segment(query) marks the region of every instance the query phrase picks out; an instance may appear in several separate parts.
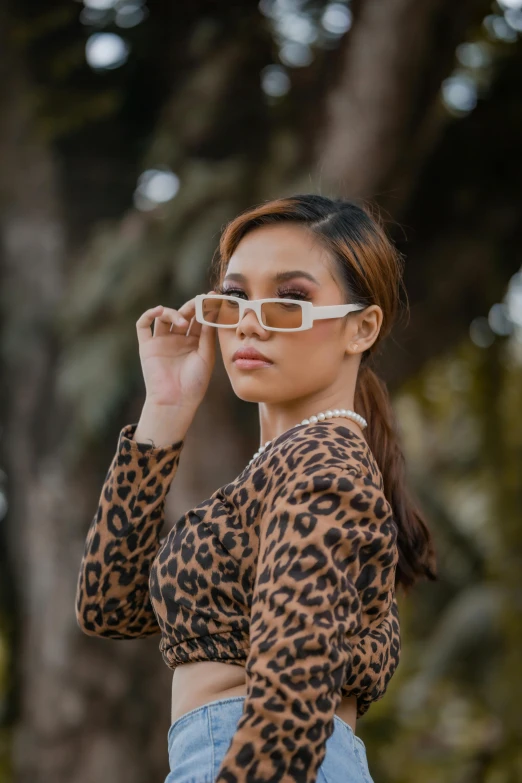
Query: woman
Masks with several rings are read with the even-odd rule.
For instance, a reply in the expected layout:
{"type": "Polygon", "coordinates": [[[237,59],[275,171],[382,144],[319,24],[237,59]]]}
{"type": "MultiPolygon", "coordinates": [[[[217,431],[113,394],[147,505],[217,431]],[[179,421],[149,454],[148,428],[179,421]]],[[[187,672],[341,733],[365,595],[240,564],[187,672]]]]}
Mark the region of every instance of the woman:
{"type": "MultiPolygon", "coordinates": [[[[160,649],[166,664],[173,669],[172,724],[168,732],[170,769],[166,783],[245,783],[249,781],[367,783],[371,780],[364,742],[356,735],[356,722],[383,693],[399,662],[400,632],[395,590],[400,584],[406,590],[421,577],[436,579],[432,539],[406,488],[403,459],[386,387],[369,367],[369,359],[393,324],[401,281],[401,258],[367,208],[313,194],[271,200],[238,216],[224,228],[216,258],[214,289],[176,309],[159,306],[142,314],[136,325],[147,396],[139,422],[123,428],[88,535],[79,576],[76,608],[79,626],[88,634],[119,639],[161,634],[160,649]],[[176,472],[186,434],[208,387],[215,360],[215,334],[233,390],[241,399],[258,403],[261,447],[238,477],[182,516],[162,543],[159,539],[165,498],[176,472]]],[[[219,460],[219,443],[208,442],[219,460]]]]}

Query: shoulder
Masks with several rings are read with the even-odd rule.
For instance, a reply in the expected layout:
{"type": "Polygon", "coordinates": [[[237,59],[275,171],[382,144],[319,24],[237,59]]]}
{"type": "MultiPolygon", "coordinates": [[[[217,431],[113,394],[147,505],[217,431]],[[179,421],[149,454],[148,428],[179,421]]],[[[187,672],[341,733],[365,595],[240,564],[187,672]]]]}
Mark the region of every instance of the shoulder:
{"type": "Polygon", "coordinates": [[[250,476],[256,493],[268,498],[299,485],[320,487],[331,481],[342,487],[350,487],[354,483],[369,495],[384,497],[382,476],[374,456],[364,437],[343,424],[342,419],[330,420],[297,427],[273,440],[272,445],[252,464],[250,476]]]}
{"type": "Polygon", "coordinates": [[[342,424],[330,421],[300,427],[283,439],[274,439],[272,452],[268,449],[256,463],[252,476],[261,511],[268,518],[267,533],[283,528],[289,533],[292,519],[299,527],[302,523],[308,532],[314,527],[318,536],[326,527],[345,532],[347,541],[357,536],[378,549],[384,546],[390,548],[397,538],[397,531],[391,506],[384,494],[382,477],[373,455],[364,438],[342,424]]]}
{"type": "Polygon", "coordinates": [[[366,476],[382,487],[382,477],[374,456],[364,436],[345,426],[340,419],[331,419],[304,426],[298,426],[274,439],[264,454],[255,461],[253,469],[267,472],[290,479],[296,475],[309,475],[323,468],[338,468],[359,475],[366,476]]]}

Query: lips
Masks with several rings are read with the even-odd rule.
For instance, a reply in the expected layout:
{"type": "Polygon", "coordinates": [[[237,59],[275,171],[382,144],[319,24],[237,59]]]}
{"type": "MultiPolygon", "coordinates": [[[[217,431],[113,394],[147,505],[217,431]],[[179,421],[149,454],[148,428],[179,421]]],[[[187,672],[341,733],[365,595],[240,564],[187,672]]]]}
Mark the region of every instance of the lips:
{"type": "Polygon", "coordinates": [[[233,354],[232,361],[234,361],[237,359],[244,359],[257,360],[266,362],[270,362],[272,361],[254,348],[246,348],[244,349],[239,349],[233,354]]]}

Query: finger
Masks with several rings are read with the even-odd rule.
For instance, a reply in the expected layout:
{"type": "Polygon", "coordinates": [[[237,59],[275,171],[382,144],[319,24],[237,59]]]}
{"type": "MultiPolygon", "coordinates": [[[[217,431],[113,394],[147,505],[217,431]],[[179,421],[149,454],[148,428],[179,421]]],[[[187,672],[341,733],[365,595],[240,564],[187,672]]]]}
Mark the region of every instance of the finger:
{"type": "Polygon", "coordinates": [[[136,327],[139,341],[142,342],[152,339],[151,327],[157,317],[162,313],[164,308],[161,304],[144,312],[136,322],[136,327]]]}
{"type": "Polygon", "coordinates": [[[195,319],[195,297],[186,302],[177,310],[170,308],[164,308],[164,317],[161,321],[167,321],[170,315],[171,319],[167,330],[161,323],[158,324],[158,329],[155,334],[177,333],[186,335],[188,330],[190,336],[199,336],[200,330],[194,327],[195,319]]]}
{"type": "Polygon", "coordinates": [[[204,323],[201,327],[201,334],[198,347],[198,352],[208,365],[212,365],[215,359],[216,345],[216,337],[217,329],[204,323]]]}
{"type": "Polygon", "coordinates": [[[164,307],[162,312],[156,318],[154,324],[154,330],[153,335],[156,337],[167,335],[170,333],[185,334],[188,327],[189,323],[177,309],[164,307]]]}
{"type": "Polygon", "coordinates": [[[195,324],[199,323],[195,320],[195,316],[194,315],[191,319],[187,330],[185,336],[190,336],[192,332],[192,336],[199,336],[200,332],[200,329],[198,335],[198,330],[193,328],[195,324]]]}
{"type": "Polygon", "coordinates": [[[186,301],[179,309],[178,312],[185,317],[189,321],[195,313],[195,297],[194,297],[186,301]]]}
{"type": "MultiPolygon", "coordinates": [[[[202,332],[202,325],[197,321],[195,313],[195,297],[183,305],[178,312],[186,317],[189,322],[185,336],[200,337],[202,332]]],[[[206,293],[216,293],[212,290],[206,293]]]]}
{"type": "Polygon", "coordinates": [[[194,334],[193,325],[195,321],[195,316],[189,320],[184,320],[183,323],[176,327],[176,326],[173,322],[169,328],[169,331],[184,335],[185,336],[198,336],[194,334]]]}
{"type": "MultiPolygon", "coordinates": [[[[195,307],[195,296],[181,306],[178,311],[182,315],[189,320],[190,320],[195,313],[196,308],[195,307]]],[[[215,289],[207,292],[207,294],[212,294],[216,293],[215,289]]]]}
{"type": "MultiPolygon", "coordinates": [[[[217,329],[215,327],[205,324],[200,324],[200,336],[198,348],[198,352],[208,365],[212,365],[215,361],[217,329]]],[[[216,293],[213,289],[209,293],[216,293]]]]}
{"type": "MultiPolygon", "coordinates": [[[[136,324],[139,341],[145,341],[154,337],[171,333],[182,334],[188,336],[201,337],[201,326],[195,317],[195,297],[186,302],[177,310],[159,305],[146,311],[141,315],[136,324]],[[149,329],[153,325],[153,332],[149,329]]],[[[213,289],[208,293],[214,293],[213,289]]]]}

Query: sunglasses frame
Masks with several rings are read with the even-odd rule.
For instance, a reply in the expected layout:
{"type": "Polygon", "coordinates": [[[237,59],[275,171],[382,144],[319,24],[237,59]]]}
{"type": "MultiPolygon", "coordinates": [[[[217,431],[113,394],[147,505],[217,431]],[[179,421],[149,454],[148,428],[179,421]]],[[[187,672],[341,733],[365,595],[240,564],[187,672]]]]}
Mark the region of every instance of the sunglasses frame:
{"type": "Polygon", "coordinates": [[[264,329],[272,331],[293,332],[307,330],[313,327],[313,322],[317,320],[343,317],[350,312],[364,309],[368,306],[351,304],[323,306],[314,306],[311,302],[292,299],[274,298],[254,300],[247,300],[230,295],[212,294],[200,294],[195,296],[195,318],[199,323],[220,328],[236,329],[241,321],[247,308],[255,312],[260,324],[264,329]],[[265,326],[261,320],[261,304],[268,302],[286,302],[301,305],[303,313],[303,322],[301,326],[296,328],[281,328],[265,326]],[[239,303],[239,319],[236,325],[215,324],[204,321],[203,312],[203,300],[209,298],[229,299],[239,303]]]}

